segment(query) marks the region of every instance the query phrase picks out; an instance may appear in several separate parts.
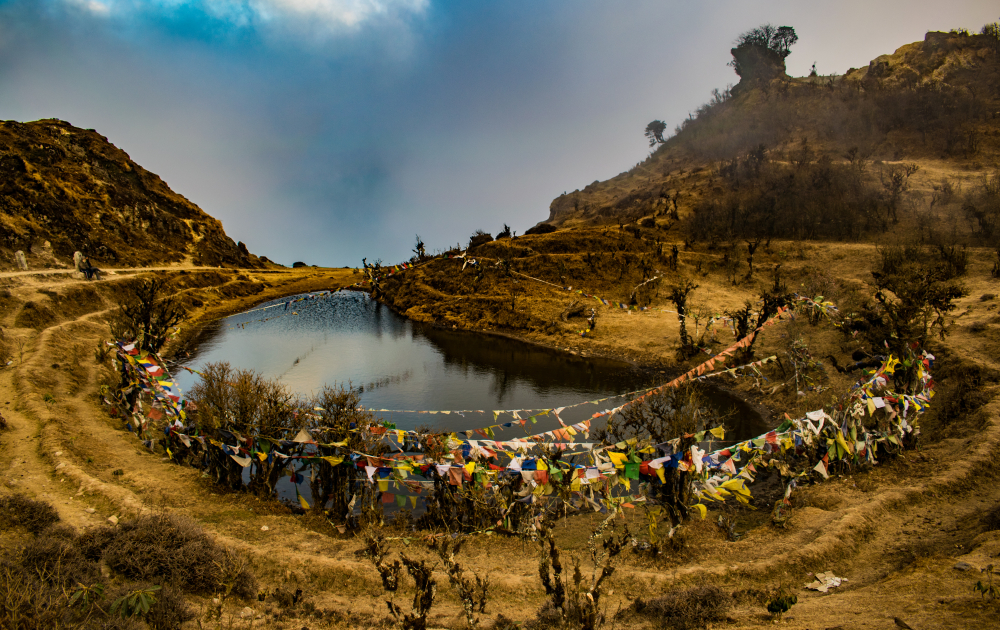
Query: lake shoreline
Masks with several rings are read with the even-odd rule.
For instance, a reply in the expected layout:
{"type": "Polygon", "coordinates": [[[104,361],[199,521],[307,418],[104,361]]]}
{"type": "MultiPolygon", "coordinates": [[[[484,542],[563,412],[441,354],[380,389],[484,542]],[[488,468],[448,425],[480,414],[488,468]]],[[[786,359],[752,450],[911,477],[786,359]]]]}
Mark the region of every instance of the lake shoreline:
{"type": "MultiPolygon", "coordinates": [[[[650,379],[662,384],[683,373],[688,369],[673,363],[661,363],[644,361],[610,351],[578,351],[539,336],[506,331],[464,328],[457,326],[413,319],[386,302],[378,302],[399,317],[418,327],[425,327],[437,330],[509,340],[557,354],[573,356],[581,359],[605,362],[621,369],[638,372],[650,379]]],[[[195,351],[192,345],[208,332],[207,327],[212,324],[270,302],[321,291],[347,290],[369,293],[358,287],[339,285],[331,286],[330,279],[317,274],[305,278],[315,280],[310,288],[295,287],[294,291],[288,292],[292,287],[285,285],[276,286],[248,298],[228,299],[217,304],[186,328],[171,347],[168,357],[176,361],[183,358],[183,354],[195,351]]],[[[704,381],[703,387],[739,409],[742,417],[750,416],[761,426],[771,428],[776,413],[756,397],[749,397],[722,383],[704,381]]],[[[303,279],[288,279],[295,283],[303,279]]]]}

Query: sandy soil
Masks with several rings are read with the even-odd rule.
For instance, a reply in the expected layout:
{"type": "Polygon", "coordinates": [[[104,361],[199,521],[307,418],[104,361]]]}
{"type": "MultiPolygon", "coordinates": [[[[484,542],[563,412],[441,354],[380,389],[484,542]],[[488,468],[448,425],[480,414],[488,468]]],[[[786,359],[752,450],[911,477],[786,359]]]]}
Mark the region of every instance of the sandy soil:
{"type": "MultiPolygon", "coordinates": [[[[1000,554],[1000,497],[995,454],[1000,443],[1000,401],[994,400],[976,412],[976,420],[955,422],[900,459],[796,491],[792,526],[784,531],[766,525],[767,511],[735,513],[743,538],[731,543],[713,523],[718,513],[685,528],[685,545],[674,557],[653,561],[625,554],[602,600],[610,614],[626,609],[636,597],[651,598],[675,588],[710,583],[744,596],[717,627],[858,628],[916,628],[995,627],[1000,609],[972,591],[982,569],[1000,554]],[[777,623],[749,593],[783,586],[798,594],[798,604],[777,623]],[[850,580],[826,595],[803,589],[815,573],[829,571],[850,580]]],[[[341,535],[321,519],[298,517],[277,503],[220,491],[193,469],[177,466],[148,451],[97,403],[100,372],[94,350],[107,331],[102,317],[113,307],[113,285],[121,279],[149,273],[180,274],[180,268],[120,270],[94,285],[60,271],[1,274],[7,292],[0,315],[12,363],[0,371],[0,409],[11,427],[1,435],[0,476],[6,492],[20,492],[52,503],[66,523],[82,528],[151,510],[164,510],[192,516],[221,541],[250,551],[263,590],[290,585],[302,588],[307,604],[284,610],[270,602],[225,601],[220,618],[209,600],[192,598],[201,618],[190,627],[387,627],[384,599],[377,573],[356,555],[360,542],[341,535]],[[81,286],[98,287],[96,299],[78,309],[63,309],[54,323],[36,328],[12,328],[18,311],[26,301],[51,299],[81,286]],[[258,619],[239,617],[247,605],[258,619]]],[[[213,281],[186,289],[203,303],[194,319],[207,321],[280,295],[347,285],[359,278],[349,270],[213,270],[187,267],[188,279],[213,273],[213,281]],[[254,294],[226,295],[226,288],[256,285],[264,290],[254,294]]],[[[492,576],[493,587],[483,624],[500,612],[517,622],[531,618],[545,600],[538,578],[536,546],[500,537],[476,537],[458,557],[464,568],[492,576]]],[[[676,317],[666,313],[628,314],[608,310],[602,315],[600,335],[584,340],[565,331],[526,333],[523,338],[577,352],[611,355],[668,368],[676,341],[676,317]]],[[[979,299],[999,287],[988,275],[988,252],[975,253],[967,279],[970,295],[960,301],[951,335],[936,351],[990,368],[1000,368],[1000,334],[994,301],[979,299]]],[[[812,259],[829,261],[827,271],[847,284],[860,280],[874,251],[866,246],[818,245],[812,259]]],[[[432,627],[465,627],[464,614],[444,572],[438,567],[438,598],[430,617],[432,627]]],[[[594,515],[561,520],[556,535],[564,554],[586,556],[586,538],[601,517],[594,515]]],[[[801,321],[772,327],[760,354],[781,350],[792,337],[809,332],[801,321]]],[[[812,394],[802,400],[756,389],[755,397],[774,408],[808,407],[824,396],[812,394]]],[[[717,285],[698,295],[701,301],[740,303],[741,289],[717,285]]],[[[562,301],[540,289],[525,299],[524,308],[556,308],[562,301]]],[[[622,615],[607,627],[659,628],[657,619],[622,615]]],[[[405,551],[413,557],[434,557],[424,545],[414,541],[405,551]]],[[[396,600],[405,604],[414,586],[408,577],[396,600]]],[[[645,526],[640,512],[626,517],[637,533],[645,526]]],[[[806,262],[797,271],[806,282],[806,262]]]]}

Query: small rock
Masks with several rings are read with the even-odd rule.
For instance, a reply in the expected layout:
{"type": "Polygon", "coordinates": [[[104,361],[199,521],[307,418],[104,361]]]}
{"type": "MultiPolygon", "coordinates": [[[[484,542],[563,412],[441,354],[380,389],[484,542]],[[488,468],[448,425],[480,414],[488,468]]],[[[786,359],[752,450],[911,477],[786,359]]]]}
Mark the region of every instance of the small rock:
{"type": "Polygon", "coordinates": [[[269,527],[265,525],[260,527],[261,531],[269,531],[269,527]]]}
{"type": "Polygon", "coordinates": [[[249,607],[245,607],[240,614],[241,618],[247,619],[254,617],[254,611],[249,607]]]}
{"type": "Polygon", "coordinates": [[[960,571],[969,571],[974,569],[973,565],[963,561],[960,561],[955,564],[953,568],[960,571]]]}
{"type": "Polygon", "coordinates": [[[93,508],[88,507],[88,508],[85,509],[85,512],[89,514],[92,514],[96,512],[97,511],[93,508]]]}
{"type": "Polygon", "coordinates": [[[107,520],[110,524],[115,525],[117,525],[119,520],[117,516],[115,515],[111,515],[107,520]]]}
{"type": "Polygon", "coordinates": [[[212,603],[213,601],[213,605],[219,605],[221,602],[222,601],[218,598],[213,598],[212,603]]]}
{"type": "Polygon", "coordinates": [[[62,462],[58,464],[55,469],[58,470],[64,467],[65,467],[66,463],[64,462],[62,462]]]}
{"type": "Polygon", "coordinates": [[[62,451],[56,451],[55,454],[55,456],[62,456],[62,451]]]}

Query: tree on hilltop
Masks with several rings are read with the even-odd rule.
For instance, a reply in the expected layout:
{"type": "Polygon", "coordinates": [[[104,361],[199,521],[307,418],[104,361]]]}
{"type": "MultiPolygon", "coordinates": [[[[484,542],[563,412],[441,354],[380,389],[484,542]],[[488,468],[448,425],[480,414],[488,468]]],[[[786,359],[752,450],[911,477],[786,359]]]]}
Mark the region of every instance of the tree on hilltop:
{"type": "Polygon", "coordinates": [[[739,35],[731,52],[733,59],[730,64],[742,79],[762,79],[769,80],[783,74],[785,70],[784,61],[790,53],[790,47],[797,42],[798,38],[793,27],[787,26],[776,27],[770,24],[764,24],[739,35]]]}
{"type": "Polygon", "coordinates": [[[645,136],[649,141],[649,146],[652,147],[659,143],[664,143],[663,134],[667,127],[666,123],[660,120],[654,120],[647,125],[645,129],[645,136]]]}
{"type": "Polygon", "coordinates": [[[763,48],[773,52],[785,60],[790,53],[790,47],[797,42],[798,38],[793,27],[785,26],[776,27],[770,24],[765,24],[740,34],[735,43],[737,48],[750,46],[763,48]]]}

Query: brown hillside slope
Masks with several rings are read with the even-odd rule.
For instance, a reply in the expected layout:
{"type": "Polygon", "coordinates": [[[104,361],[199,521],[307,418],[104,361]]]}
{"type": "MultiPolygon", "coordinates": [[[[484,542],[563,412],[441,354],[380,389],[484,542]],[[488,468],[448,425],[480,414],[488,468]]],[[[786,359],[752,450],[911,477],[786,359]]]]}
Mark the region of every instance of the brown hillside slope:
{"type": "MultiPolygon", "coordinates": [[[[843,77],[781,78],[762,85],[720,94],[679,126],[677,131],[645,161],[607,181],[594,183],[552,201],[548,223],[558,226],[625,221],[692,209],[726,190],[725,166],[762,146],[769,160],[785,165],[820,162],[847,163],[850,149],[863,159],[861,165],[906,161],[918,164],[923,171],[911,181],[911,190],[929,197],[946,177],[954,184],[975,180],[996,165],[1000,140],[1000,52],[995,41],[984,36],[931,32],[921,41],[901,47],[894,54],[879,56],[865,69],[848,71],[843,77]]],[[[870,168],[866,175],[879,192],[878,168],[870,168]]],[[[788,236],[826,237],[821,233],[788,236]]]]}
{"type": "Polygon", "coordinates": [[[29,267],[71,265],[74,251],[80,251],[96,264],[128,266],[178,262],[190,257],[195,265],[255,267],[260,263],[243,248],[226,236],[221,223],[172,190],[160,178],[132,161],[129,156],[95,131],[80,129],[60,120],[50,119],[26,123],[0,121],[0,251],[0,267],[13,268],[13,252],[23,250],[29,256],[29,267]],[[47,240],[52,248],[43,247],[47,240]]]}

